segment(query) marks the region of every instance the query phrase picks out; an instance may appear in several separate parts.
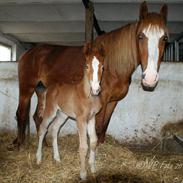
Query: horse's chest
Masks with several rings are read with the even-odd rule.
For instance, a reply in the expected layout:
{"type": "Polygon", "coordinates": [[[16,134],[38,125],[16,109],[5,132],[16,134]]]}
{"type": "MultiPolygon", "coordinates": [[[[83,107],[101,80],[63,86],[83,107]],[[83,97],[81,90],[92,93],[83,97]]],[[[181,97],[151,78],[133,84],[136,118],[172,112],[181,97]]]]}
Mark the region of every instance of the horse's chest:
{"type": "Polygon", "coordinates": [[[89,119],[90,119],[94,116],[100,111],[101,107],[101,103],[99,97],[93,97],[93,99],[91,100],[89,112],[89,119]]]}
{"type": "Polygon", "coordinates": [[[125,96],[128,91],[129,86],[129,82],[126,80],[124,80],[118,77],[111,77],[111,79],[107,79],[104,86],[103,91],[108,94],[109,97],[105,97],[110,99],[113,100],[119,100],[123,98],[124,96],[125,98],[125,96]]]}
{"type": "Polygon", "coordinates": [[[118,100],[124,97],[125,97],[125,96],[128,91],[129,85],[124,83],[122,83],[124,84],[121,83],[117,84],[117,85],[113,87],[113,89],[111,93],[111,99],[116,100],[118,100]]]}

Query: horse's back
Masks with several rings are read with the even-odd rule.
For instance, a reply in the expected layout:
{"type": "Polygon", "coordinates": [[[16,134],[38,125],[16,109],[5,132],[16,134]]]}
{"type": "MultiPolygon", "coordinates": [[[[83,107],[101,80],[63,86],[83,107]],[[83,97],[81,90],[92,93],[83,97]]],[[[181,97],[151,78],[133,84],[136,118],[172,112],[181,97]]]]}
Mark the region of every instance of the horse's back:
{"type": "Polygon", "coordinates": [[[56,82],[63,83],[75,83],[81,80],[83,76],[83,71],[85,60],[81,46],[75,47],[64,46],[46,45],[41,45],[33,48],[27,51],[23,54],[19,60],[18,65],[19,77],[20,83],[22,79],[23,80],[33,80],[36,82],[41,81],[47,86],[51,85],[51,84],[56,82]]]}
{"type": "Polygon", "coordinates": [[[61,83],[61,81],[65,83],[76,83],[82,79],[84,74],[84,66],[85,60],[82,47],[65,47],[61,46],[63,47],[56,47],[50,55],[52,57],[50,60],[49,56],[45,59],[44,63],[44,68],[45,72],[43,73],[49,73],[46,75],[47,81],[48,83],[52,82],[52,81],[61,83]]]}

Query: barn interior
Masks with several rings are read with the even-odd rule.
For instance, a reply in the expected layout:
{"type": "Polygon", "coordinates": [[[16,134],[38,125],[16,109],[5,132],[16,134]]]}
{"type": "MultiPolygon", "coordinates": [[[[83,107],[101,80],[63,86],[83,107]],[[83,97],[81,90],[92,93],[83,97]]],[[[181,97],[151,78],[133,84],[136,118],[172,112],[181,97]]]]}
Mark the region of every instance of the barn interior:
{"type": "MultiPolygon", "coordinates": [[[[99,145],[97,156],[97,173],[93,175],[90,172],[87,182],[108,183],[117,182],[142,183],[183,183],[183,177],[182,173],[183,167],[183,126],[183,101],[183,63],[183,0],[147,0],[149,11],[159,12],[163,3],[168,4],[168,17],[167,24],[169,32],[169,38],[163,58],[163,62],[161,68],[161,78],[155,91],[151,93],[147,93],[142,90],[140,84],[140,68],[134,73],[129,93],[125,99],[120,101],[112,117],[108,131],[108,135],[104,144],[99,145]],[[161,145],[163,141],[164,147],[162,151],[161,145]],[[162,131],[165,136],[162,139],[162,131]]],[[[19,151],[9,151],[7,148],[16,135],[16,129],[17,129],[15,116],[18,100],[18,92],[17,63],[18,59],[23,52],[39,44],[70,45],[74,46],[79,45],[83,45],[85,41],[85,12],[86,10],[82,0],[0,0],[0,99],[1,101],[0,112],[0,182],[4,183],[15,182],[58,182],[73,183],[82,182],[79,177],[78,137],[76,134],[76,127],[74,122],[69,122],[61,132],[59,146],[62,159],[60,164],[55,163],[52,159],[52,148],[48,147],[44,147],[44,162],[39,166],[36,165],[35,156],[37,144],[37,140],[35,132],[35,127],[31,114],[31,136],[29,145],[25,144],[19,151]]],[[[142,1],[134,0],[93,0],[94,13],[101,31],[109,32],[122,26],[139,20],[139,8],[142,1]]],[[[36,97],[34,96],[32,103],[32,111],[35,110],[36,97]]],[[[98,35],[94,26],[94,38],[98,35]]]]}
{"type": "MultiPolygon", "coordinates": [[[[80,45],[84,43],[85,39],[85,11],[84,6],[81,0],[26,0],[28,1],[20,0],[0,0],[0,22],[1,40],[2,43],[4,38],[21,45],[19,45],[24,49],[28,48],[26,44],[35,43],[47,43],[51,44],[74,45],[80,45]]],[[[127,24],[138,20],[139,8],[140,1],[134,0],[122,1],[124,0],[116,0],[112,1],[108,0],[94,0],[94,10],[99,24],[102,30],[108,32],[127,24]]],[[[168,0],[164,1],[156,0],[149,0],[148,5],[150,10],[155,12],[159,11],[161,3],[167,3],[169,6],[168,21],[168,25],[170,36],[169,42],[172,43],[178,40],[180,49],[177,48],[174,50],[182,52],[182,37],[183,27],[182,12],[183,6],[181,0],[168,0]]],[[[180,61],[182,58],[181,53],[179,53],[180,61]]],[[[175,48],[170,49],[170,53],[175,48]]],[[[173,60],[175,58],[168,58],[173,60]]],[[[18,58],[19,54],[15,57],[18,58]]]]}

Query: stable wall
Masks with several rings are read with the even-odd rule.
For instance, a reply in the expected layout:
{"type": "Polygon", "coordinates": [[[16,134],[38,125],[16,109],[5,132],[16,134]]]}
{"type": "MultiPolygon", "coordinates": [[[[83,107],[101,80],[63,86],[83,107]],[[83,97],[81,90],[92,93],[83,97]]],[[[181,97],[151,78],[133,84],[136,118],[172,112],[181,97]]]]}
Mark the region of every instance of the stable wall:
{"type": "MultiPolygon", "coordinates": [[[[168,122],[175,122],[183,119],[183,63],[162,63],[160,71],[160,77],[158,85],[154,92],[144,92],[140,84],[141,72],[140,66],[133,75],[132,83],[131,83],[128,94],[123,100],[119,102],[112,116],[108,130],[108,134],[110,134],[117,139],[123,143],[131,144],[135,145],[140,144],[145,145],[154,142],[154,140],[160,138],[160,131],[162,126],[168,122]]],[[[15,115],[18,103],[18,90],[17,67],[17,62],[12,62],[10,63],[0,63],[0,125],[0,129],[16,129],[16,124],[15,115]]],[[[64,135],[70,133],[76,133],[76,126],[74,121],[70,120],[66,124],[62,129],[60,134],[64,135]]],[[[31,132],[35,132],[35,126],[32,117],[32,115],[35,109],[36,97],[34,96],[32,100],[31,113],[31,132]]]]}

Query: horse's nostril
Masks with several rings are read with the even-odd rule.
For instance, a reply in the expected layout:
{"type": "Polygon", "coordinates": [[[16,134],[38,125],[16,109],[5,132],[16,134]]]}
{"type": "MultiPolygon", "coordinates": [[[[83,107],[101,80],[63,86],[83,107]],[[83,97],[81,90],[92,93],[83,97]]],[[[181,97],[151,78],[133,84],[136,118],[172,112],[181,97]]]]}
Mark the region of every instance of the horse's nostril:
{"type": "Polygon", "coordinates": [[[158,76],[157,74],[154,81],[157,81],[158,76]]]}
{"type": "Polygon", "coordinates": [[[97,91],[98,94],[100,92],[100,88],[98,88],[97,91]]]}
{"type": "Polygon", "coordinates": [[[142,75],[142,79],[145,79],[146,74],[143,73],[142,75]]]}

